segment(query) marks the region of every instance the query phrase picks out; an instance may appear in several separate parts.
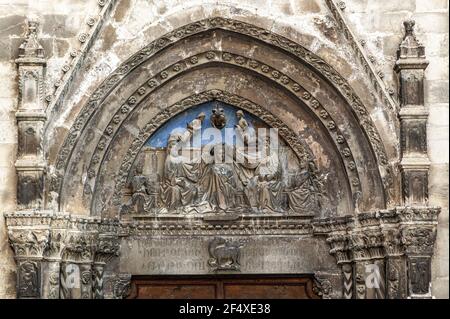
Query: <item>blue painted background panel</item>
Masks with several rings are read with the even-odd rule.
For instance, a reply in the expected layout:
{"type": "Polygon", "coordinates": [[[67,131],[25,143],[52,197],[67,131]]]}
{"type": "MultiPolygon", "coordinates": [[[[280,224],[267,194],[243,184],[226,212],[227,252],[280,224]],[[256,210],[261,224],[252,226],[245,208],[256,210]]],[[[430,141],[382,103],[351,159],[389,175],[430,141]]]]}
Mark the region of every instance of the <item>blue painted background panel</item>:
{"type": "MultiPolygon", "coordinates": [[[[208,102],[193,107],[175,116],[159,128],[149,139],[145,145],[156,148],[163,148],[167,146],[167,141],[170,134],[174,132],[184,132],[188,123],[192,122],[196,118],[199,113],[204,112],[206,117],[202,125],[202,134],[205,129],[212,128],[210,117],[212,115],[212,111],[215,107],[216,103],[223,109],[227,120],[226,128],[233,128],[237,123],[236,113],[239,109],[231,105],[221,102],[216,101],[214,102],[208,102]]],[[[261,127],[267,127],[267,125],[257,118],[246,111],[242,110],[247,121],[250,127],[256,130],[261,127]]],[[[202,145],[207,143],[212,139],[202,135],[202,145]]],[[[221,130],[223,141],[225,141],[225,135],[226,129],[221,130]]]]}

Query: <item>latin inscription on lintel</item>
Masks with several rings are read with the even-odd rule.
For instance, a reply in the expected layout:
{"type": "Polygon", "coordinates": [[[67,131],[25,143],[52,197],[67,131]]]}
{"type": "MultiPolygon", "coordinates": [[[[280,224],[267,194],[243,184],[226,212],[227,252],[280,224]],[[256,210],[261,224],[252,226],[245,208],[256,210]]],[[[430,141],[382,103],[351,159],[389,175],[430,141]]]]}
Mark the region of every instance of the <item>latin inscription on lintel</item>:
{"type": "Polygon", "coordinates": [[[240,266],[227,269],[217,269],[217,267],[211,267],[211,256],[209,252],[209,244],[213,238],[208,236],[185,238],[180,237],[174,238],[153,237],[136,239],[130,238],[124,239],[121,248],[120,271],[137,275],[192,274],[210,274],[219,271],[225,273],[265,273],[306,273],[318,268],[322,262],[321,258],[329,258],[326,243],[321,244],[313,243],[312,238],[274,237],[261,238],[233,237],[233,242],[239,242],[240,248],[238,262],[240,266]],[[306,248],[310,245],[317,246],[312,256],[312,250],[306,248]],[[311,260],[318,260],[312,264],[311,260]]]}

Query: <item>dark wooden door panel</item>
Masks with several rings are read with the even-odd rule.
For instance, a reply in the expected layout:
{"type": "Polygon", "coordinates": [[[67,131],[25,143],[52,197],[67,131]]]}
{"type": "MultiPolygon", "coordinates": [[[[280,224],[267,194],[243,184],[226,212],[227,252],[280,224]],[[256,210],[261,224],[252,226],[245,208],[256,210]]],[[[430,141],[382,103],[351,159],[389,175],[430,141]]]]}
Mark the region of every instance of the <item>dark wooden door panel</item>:
{"type": "Polygon", "coordinates": [[[178,283],[174,282],[165,284],[161,283],[142,283],[136,285],[136,298],[141,299],[213,299],[217,298],[217,285],[214,283],[206,284],[184,283],[178,283]]]}
{"type": "Polygon", "coordinates": [[[163,277],[157,278],[146,277],[133,278],[132,283],[132,291],[131,298],[148,299],[257,299],[304,299],[319,298],[312,291],[312,280],[310,276],[294,277],[273,277],[259,278],[242,276],[238,277],[206,277],[190,279],[167,278],[163,277]]]}
{"type": "Polygon", "coordinates": [[[262,285],[232,284],[225,284],[224,287],[224,297],[227,299],[303,299],[308,298],[306,290],[304,285],[282,285],[272,284],[274,285],[266,284],[262,285]]]}

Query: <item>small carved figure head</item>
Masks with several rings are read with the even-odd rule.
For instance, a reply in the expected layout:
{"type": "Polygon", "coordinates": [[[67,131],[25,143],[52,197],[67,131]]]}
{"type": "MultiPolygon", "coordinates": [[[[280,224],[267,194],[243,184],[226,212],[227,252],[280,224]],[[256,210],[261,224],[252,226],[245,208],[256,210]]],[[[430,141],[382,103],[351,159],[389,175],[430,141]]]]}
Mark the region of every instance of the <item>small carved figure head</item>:
{"type": "Polygon", "coordinates": [[[198,114],[197,119],[201,120],[202,121],[205,119],[206,115],[204,112],[200,112],[202,113],[198,114]]]}

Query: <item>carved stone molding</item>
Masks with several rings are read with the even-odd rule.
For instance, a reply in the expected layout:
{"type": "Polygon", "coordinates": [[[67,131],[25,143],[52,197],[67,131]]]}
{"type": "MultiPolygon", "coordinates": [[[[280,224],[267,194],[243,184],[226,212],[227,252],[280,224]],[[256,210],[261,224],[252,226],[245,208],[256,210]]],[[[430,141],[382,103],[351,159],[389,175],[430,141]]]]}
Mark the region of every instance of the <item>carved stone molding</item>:
{"type": "Polygon", "coordinates": [[[329,276],[320,272],[316,272],[314,275],[313,288],[313,292],[317,295],[323,299],[334,299],[333,296],[333,286],[329,276]]]}
{"type": "Polygon", "coordinates": [[[131,291],[131,275],[129,274],[118,274],[117,277],[112,280],[113,299],[124,299],[128,297],[130,295],[131,291]]]}

